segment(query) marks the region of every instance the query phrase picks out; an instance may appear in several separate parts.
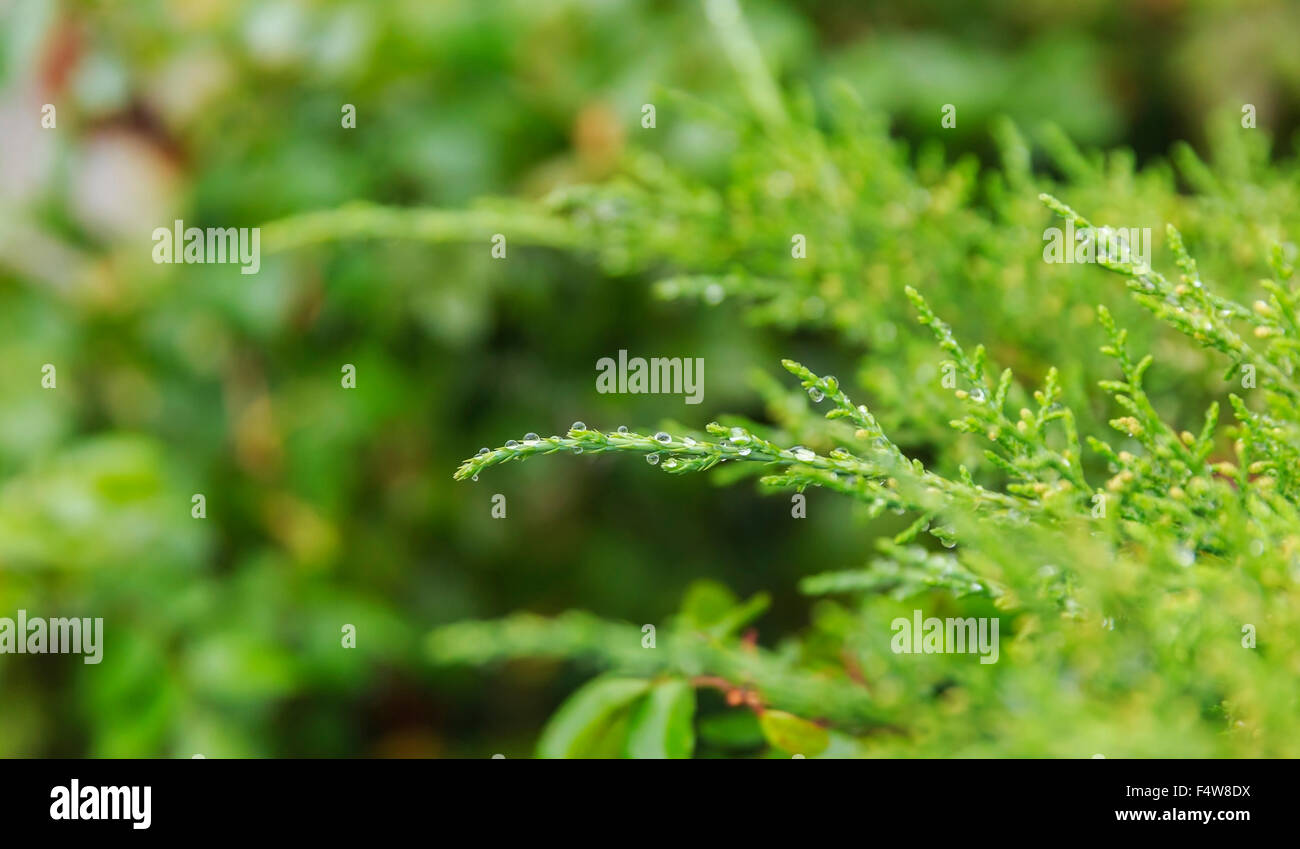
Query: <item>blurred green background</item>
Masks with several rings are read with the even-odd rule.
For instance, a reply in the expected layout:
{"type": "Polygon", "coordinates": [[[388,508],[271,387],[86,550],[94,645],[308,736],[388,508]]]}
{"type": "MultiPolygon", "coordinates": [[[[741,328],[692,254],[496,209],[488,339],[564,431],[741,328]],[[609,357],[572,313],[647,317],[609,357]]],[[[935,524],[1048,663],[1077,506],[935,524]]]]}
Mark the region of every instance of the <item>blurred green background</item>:
{"type": "MultiPolygon", "coordinates": [[[[744,596],[764,588],[775,596],[763,641],[801,628],[808,613],[794,586],[802,574],[860,563],[872,534],[847,503],[811,492],[806,522],[788,522],[788,501],[649,472],[643,464],[596,457],[509,466],[473,485],[451,481],[459,460],[528,431],[561,434],[574,419],[607,428],[675,418],[699,427],[720,409],[762,417],[749,369],[811,352],[851,373],[852,355],[825,339],[752,326],[731,304],[701,307],[652,299],[642,278],[608,276],[579,257],[511,245],[509,262],[492,262],[487,246],[362,241],[264,256],[256,277],[228,265],[153,265],[149,232],[180,217],[190,226],[249,226],[358,199],[393,205],[461,207],[487,195],[539,198],[558,186],[607,178],[633,143],[705,178],[723,174],[735,141],[686,119],[643,132],[640,107],[669,89],[738,112],[744,100],[695,2],[160,1],[124,3],[0,0],[0,615],[104,617],[104,662],[90,667],[75,657],[0,655],[0,756],[254,755],[476,756],[527,753],[541,723],[584,675],[549,663],[489,672],[429,669],[420,640],[433,624],[576,607],[636,623],[662,622],[694,578],[716,578],[744,596]],[[597,395],[595,361],[617,353],[705,358],[705,404],[690,408],[672,396],[597,395]],[[341,364],[357,365],[357,390],[340,388],[341,364]],[[191,493],[207,496],[207,519],[190,518],[191,493]],[[490,517],[492,494],[508,497],[508,519],[490,517]],[[57,365],[57,389],[41,389],[42,364],[57,365]],[[342,624],[357,626],[357,649],[340,648],[342,624]],[[340,107],[356,105],[357,129],[340,128],[340,107]],[[57,128],[39,126],[44,103],[56,104],[57,128]]],[[[743,6],[766,59],[780,80],[818,92],[833,78],[846,79],[905,136],[994,159],[987,122],[1001,114],[1028,125],[1052,120],[1083,146],[1127,145],[1144,161],[1183,138],[1199,145],[1208,114],[1226,103],[1254,102],[1262,129],[1289,140],[1300,117],[1300,6],[1290,1],[864,2],[746,2],[743,6]],[[960,103],[958,130],[944,134],[936,120],[941,103],[960,103]]]]}

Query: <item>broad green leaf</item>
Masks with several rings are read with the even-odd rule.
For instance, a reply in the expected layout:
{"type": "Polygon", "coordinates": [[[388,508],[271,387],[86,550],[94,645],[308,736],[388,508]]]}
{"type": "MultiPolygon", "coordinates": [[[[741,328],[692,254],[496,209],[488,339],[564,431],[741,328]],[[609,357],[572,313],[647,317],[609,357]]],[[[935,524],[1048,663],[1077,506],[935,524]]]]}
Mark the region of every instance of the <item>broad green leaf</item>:
{"type": "Polygon", "coordinates": [[[699,737],[701,741],[714,746],[730,749],[752,749],[763,745],[764,737],[757,718],[753,712],[747,709],[735,709],[702,717],[698,724],[699,737]]]}
{"type": "Polygon", "coordinates": [[[621,752],[631,709],[636,700],[645,694],[651,685],[648,680],[610,677],[602,677],[589,682],[570,696],[557,710],[543,730],[537,745],[537,756],[544,758],[591,757],[613,757],[621,752]]]}
{"type": "Polygon", "coordinates": [[[693,723],[696,704],[694,688],[685,680],[668,680],[655,685],[646,697],[640,701],[632,714],[626,748],[627,757],[644,759],[690,758],[694,749],[694,732],[693,723]]]}
{"type": "Polygon", "coordinates": [[[830,742],[828,733],[824,728],[787,712],[774,710],[765,710],[759,720],[764,735],[770,744],[790,754],[801,754],[807,757],[815,756],[825,750],[830,742]]]}

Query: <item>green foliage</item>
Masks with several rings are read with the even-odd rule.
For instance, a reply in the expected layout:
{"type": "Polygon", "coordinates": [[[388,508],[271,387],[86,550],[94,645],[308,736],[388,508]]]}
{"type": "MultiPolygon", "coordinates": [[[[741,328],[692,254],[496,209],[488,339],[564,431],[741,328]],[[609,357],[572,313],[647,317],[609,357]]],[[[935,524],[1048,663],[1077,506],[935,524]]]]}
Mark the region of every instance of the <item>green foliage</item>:
{"type": "MultiPolygon", "coordinates": [[[[987,437],[989,464],[1008,478],[1004,493],[983,487],[964,469],[957,480],[928,471],[889,440],[865,406],[855,406],[833,377],[820,377],[794,361],[785,363],[816,403],[829,398],[828,420],[846,419],[856,427],[850,440],[823,456],[801,446],[783,447],[745,428],[708,424],[704,436],[597,431],[577,422],[565,437],[527,438],[467,459],[455,474],[461,481],[499,464],[559,451],[636,452],[669,474],[704,471],[729,461],[780,469],[761,481],[778,488],[822,487],[863,500],[873,515],[892,507],[919,515],[912,527],[881,547],[886,556],[867,570],[822,574],[802,583],[809,595],[843,594],[863,599],[860,608],[835,611],[842,654],[838,673],[851,682],[859,663],[849,652],[885,638],[879,595],[900,599],[928,592],[956,601],[983,597],[1016,624],[1011,670],[985,679],[1047,678],[1056,664],[1084,659],[1086,650],[1109,655],[1079,630],[1121,631],[1136,657],[1115,670],[1092,669],[1099,692],[1081,706],[1088,711],[1124,709],[1112,679],[1137,671],[1150,699],[1160,690],[1168,701],[1153,707],[1175,712],[1200,702],[1203,723],[1184,751],[1290,753],[1289,721],[1263,731],[1243,700],[1265,714],[1295,701],[1295,684],[1272,676],[1271,665],[1295,660],[1294,610],[1274,607],[1300,568],[1297,562],[1295,463],[1286,457],[1255,462],[1260,441],[1294,446],[1299,426],[1289,378],[1295,364],[1294,331],[1283,326],[1294,297],[1285,272],[1267,286],[1274,302],[1254,311],[1207,292],[1194,277],[1175,290],[1151,269],[1111,264],[1128,277],[1140,302],[1203,345],[1260,365],[1260,388],[1282,416],[1264,420],[1235,395],[1238,464],[1210,459],[1220,439],[1217,406],[1210,406],[1199,436],[1171,428],[1157,414],[1142,385],[1151,357],[1134,362],[1125,348],[1127,335],[1104,308],[1098,312],[1122,379],[1099,382],[1128,415],[1110,422],[1135,444],[1136,455],[1090,436],[1089,442],[1113,473],[1104,490],[1092,491],[1082,473],[1078,435],[1053,371],[1015,423],[1005,412],[1013,378],[1007,370],[993,387],[982,347],[969,356],[915,290],[907,290],[921,317],[972,388],[955,391],[969,414],[952,422],[954,429],[987,437]],[[1192,655],[1207,683],[1189,692],[1167,678],[1163,658],[1192,655]],[[1273,332],[1283,337],[1262,352],[1252,351],[1231,329],[1233,318],[1273,332]],[[950,557],[903,545],[922,530],[959,551],[950,557]],[[1268,619],[1269,646],[1246,646],[1239,635],[1268,619]],[[1050,446],[1046,425],[1060,421],[1064,448],[1050,446]],[[1214,610],[1194,614],[1187,609],[1214,597],[1214,610]],[[1048,555],[1055,561],[1026,569],[1048,555]]],[[[760,681],[722,677],[736,688],[754,687],[763,733],[778,750],[812,754],[825,750],[821,729],[785,712],[760,681]]],[[[928,711],[942,710],[931,690],[898,691],[885,711],[867,684],[845,696],[912,735],[921,733],[928,711]]],[[[750,647],[690,622],[720,652],[752,652],[750,647]]],[[[898,659],[876,648],[871,654],[886,678],[905,678],[898,659]]],[[[995,689],[966,672],[958,677],[975,693],[995,689]]],[[[1127,740],[1128,751],[1151,753],[1155,741],[1127,740]]],[[[1004,727],[1003,748],[1031,745],[1004,727]]],[[[833,723],[836,716],[820,703],[808,716],[833,723]]],[[[930,745],[953,746],[965,735],[949,733],[930,745]]],[[[814,632],[800,655],[832,637],[814,632]]],[[[1194,275],[1191,259],[1179,248],[1180,267],[1194,275]]],[[[1070,752],[1037,740],[1051,754],[1070,752]]],[[[1051,198],[1046,200],[1065,215],[1074,214],[1051,198]]],[[[1079,674],[1064,666],[1055,675],[1079,674]]]]}
{"type": "Polygon", "coordinates": [[[1297,12],[1290,0],[1171,3],[1135,19],[1123,3],[981,5],[934,0],[898,4],[749,2],[696,4],[422,0],[122,5],[18,0],[0,10],[5,161],[0,181],[0,611],[104,616],[108,645],[101,665],[0,655],[0,755],[521,755],[535,752],[543,719],[594,675],[541,735],[556,752],[643,756],[1060,755],[1294,755],[1298,698],[1294,235],[1300,227],[1299,171],[1269,139],[1295,118],[1297,12]],[[708,412],[683,422],[655,396],[592,396],[590,360],[613,346],[705,356],[708,412]],[[154,266],[139,234],[176,217],[199,225],[263,226],[263,271],[248,279],[224,266],[154,266]],[[1099,222],[1154,228],[1156,269],[1043,263],[1043,228],[1077,217],[1057,197],[1099,222]],[[938,616],[999,617],[1004,646],[997,665],[964,656],[892,654],[889,623],[919,607],[938,616]],[[445,473],[483,443],[577,419],[599,423],[465,461],[458,484],[445,473]],[[804,493],[809,518],[793,522],[783,499],[701,485],[759,478],[761,493],[804,493]],[[488,480],[511,494],[508,531],[482,510],[488,480]],[[46,101],[58,102],[58,130],[39,129],[27,119],[46,101]],[[1241,100],[1259,104],[1260,130],[1239,127],[1241,100]],[[509,235],[510,261],[488,258],[493,233],[509,235]],[[35,380],[45,362],[58,364],[57,391],[35,380]],[[342,362],[357,365],[358,388],[339,389],[342,362]],[[207,519],[189,517],[193,492],[207,494],[207,519]],[[358,127],[338,127],[343,102],[357,105],[358,127]],[[340,623],[356,625],[357,648],[340,648],[340,623]],[[658,127],[640,127],[642,104],[658,106],[658,127]],[[938,124],[946,102],[958,104],[956,128],[938,124]],[[643,622],[659,625],[656,647],[644,648],[643,622]],[[619,455],[658,456],[654,470],[619,455]]]}
{"type": "Polygon", "coordinates": [[[694,690],[690,683],[682,680],[669,680],[656,683],[644,698],[631,719],[626,750],[627,757],[649,759],[688,758],[693,754],[695,743],[693,724],[696,704],[694,690]]]}
{"type": "Polygon", "coordinates": [[[642,735],[639,704],[649,689],[649,682],[640,679],[602,678],[591,682],[572,695],[553,717],[538,742],[537,755],[546,758],[569,757],[599,757],[619,754],[632,731],[631,722],[634,712],[638,718],[637,737],[642,735]]]}
{"type": "MultiPolygon", "coordinates": [[[[634,157],[625,176],[601,186],[568,191],[551,203],[614,273],[663,263],[681,270],[658,284],[663,294],[745,299],[756,321],[824,329],[871,346],[873,360],[899,369],[892,381],[874,364],[858,373],[888,416],[852,402],[836,378],[784,361],[814,404],[829,400],[824,426],[802,425],[816,449],[790,443],[781,429],[712,423],[688,432],[601,431],[576,422],[565,436],[524,438],[463,461],[456,480],[538,454],[631,452],[670,475],[704,472],[726,464],[759,464],[763,485],[781,490],[827,489],[865,503],[869,517],[891,510],[915,517],[867,569],[825,573],[803,581],[805,594],[847,598],[819,603],[808,631],[751,671],[762,651],[748,641],[695,628],[674,635],[669,649],[640,650],[631,635],[611,630],[601,638],[629,646],[569,645],[575,613],[547,625],[528,619],[532,641],[500,641],[523,623],[448,626],[435,634],[433,657],[441,662],[473,660],[445,644],[469,626],[498,656],[593,654],[613,669],[716,675],[756,716],[770,746],[786,753],[866,754],[1233,755],[1295,755],[1299,619],[1294,586],[1300,574],[1299,494],[1300,397],[1294,377],[1300,351],[1293,244],[1260,238],[1296,225],[1294,181],[1274,176],[1260,149],[1236,140],[1231,181],[1180,149],[1177,159],[1200,194],[1176,196],[1173,173],[1160,164],[1140,173],[1121,154],[1091,159],[1051,135],[1051,151],[1068,180],[1054,189],[1130,220],[1155,213],[1183,221],[1209,249],[1216,285],[1204,281],[1179,229],[1166,228],[1178,282],[1122,253],[1100,252],[1096,265],[1123,278],[1135,302],[1167,329],[1145,331],[1141,343],[1159,348],[1185,405],[1210,399],[1196,434],[1169,423],[1150,393],[1155,356],[1134,357],[1127,324],[1141,318],[1121,301],[1096,307],[1101,359],[1082,351],[1079,304],[1097,291],[1067,282],[1101,272],[1048,264],[1025,247],[1041,224],[1037,201],[1080,230],[1094,225],[1041,187],[1018,132],[1005,123],[997,129],[1006,167],[980,184],[971,162],[945,167],[934,150],[920,154],[915,168],[874,121],[845,104],[825,132],[798,102],[788,118],[751,79],[748,89],[759,121],[744,132],[732,185],[713,191],[656,162],[634,157]],[[897,655],[888,650],[889,622],[904,598],[931,609],[999,616],[1009,645],[997,666],[972,665],[966,657],[897,655]],[[992,342],[1016,339],[1021,370],[1043,374],[1040,390],[1023,390],[1009,367],[997,373],[983,345],[968,351],[920,290],[952,309],[959,290],[987,293],[963,310],[992,342]],[[950,401],[909,379],[920,359],[894,322],[901,288],[960,383],[950,401]],[[839,705],[771,686],[769,663],[834,683],[839,705]],[[1247,390],[1228,394],[1236,423],[1220,425],[1217,385],[1201,365],[1218,360],[1247,390]],[[951,429],[987,445],[971,472],[967,440],[931,439],[927,420],[953,408],[951,429]],[[1106,419],[1123,441],[1119,449],[1099,436],[1103,406],[1079,382],[1086,373],[1123,415],[1106,419]],[[790,233],[813,233],[807,261],[789,257],[790,233]],[[931,471],[905,446],[910,442],[945,451],[931,471]],[[923,531],[954,552],[942,555],[911,544],[923,531]],[[848,749],[831,749],[827,728],[848,736],[848,749]],[[1070,377],[1042,360],[1061,357],[1070,377]],[[707,668],[694,662],[705,645],[711,654],[707,668]],[[1272,275],[1251,282],[1262,263],[1272,275]]],[[[743,80],[757,72],[748,59],[736,62],[743,80]]]]}

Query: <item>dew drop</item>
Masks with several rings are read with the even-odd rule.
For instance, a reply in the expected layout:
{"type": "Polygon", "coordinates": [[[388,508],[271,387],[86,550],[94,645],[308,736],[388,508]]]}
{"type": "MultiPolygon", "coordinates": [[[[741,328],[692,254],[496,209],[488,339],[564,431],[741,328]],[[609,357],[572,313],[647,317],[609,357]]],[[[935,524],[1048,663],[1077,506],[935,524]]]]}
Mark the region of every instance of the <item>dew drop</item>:
{"type": "Polygon", "coordinates": [[[477,456],[483,456],[490,453],[490,448],[484,447],[477,452],[477,456]]]}
{"type": "Polygon", "coordinates": [[[750,438],[741,427],[732,427],[730,440],[733,444],[740,445],[750,442],[750,438]]]}
{"type": "Polygon", "coordinates": [[[516,449],[519,447],[519,443],[515,440],[507,440],[504,447],[508,449],[516,449]]]}
{"type": "Polygon", "coordinates": [[[654,465],[658,464],[660,459],[659,454],[655,453],[651,453],[646,455],[646,460],[648,464],[654,465]]]}
{"type": "Polygon", "coordinates": [[[808,395],[814,403],[819,403],[823,400],[825,396],[822,390],[816,386],[808,387],[808,395]]]}
{"type": "Polygon", "coordinates": [[[796,446],[791,449],[791,452],[798,460],[805,461],[813,459],[815,456],[814,452],[802,446],[796,446]]]}
{"type": "Polygon", "coordinates": [[[979,388],[975,388],[970,391],[969,396],[971,399],[977,403],[983,403],[986,399],[986,395],[983,389],[979,388]]]}
{"type": "Polygon", "coordinates": [[[571,426],[570,431],[586,431],[587,427],[584,422],[580,421],[575,421],[571,426]]]}
{"type": "Polygon", "coordinates": [[[530,432],[524,435],[523,439],[526,444],[532,445],[536,444],[540,441],[540,437],[535,432],[530,432]]]}
{"type": "Polygon", "coordinates": [[[479,478],[479,474],[476,474],[472,476],[472,481],[477,482],[479,478]]]}
{"type": "Polygon", "coordinates": [[[654,435],[654,439],[659,442],[665,444],[671,441],[671,437],[668,433],[661,431],[654,435]]]}
{"type": "Polygon", "coordinates": [[[697,445],[697,441],[692,438],[688,436],[684,437],[682,441],[685,446],[689,447],[693,447],[697,445]]]}
{"type": "Polygon", "coordinates": [[[617,432],[621,434],[626,434],[629,432],[627,426],[621,425],[617,428],[617,432]]]}
{"type": "Polygon", "coordinates": [[[742,447],[737,453],[741,456],[746,456],[751,453],[751,449],[747,447],[742,447]]]}

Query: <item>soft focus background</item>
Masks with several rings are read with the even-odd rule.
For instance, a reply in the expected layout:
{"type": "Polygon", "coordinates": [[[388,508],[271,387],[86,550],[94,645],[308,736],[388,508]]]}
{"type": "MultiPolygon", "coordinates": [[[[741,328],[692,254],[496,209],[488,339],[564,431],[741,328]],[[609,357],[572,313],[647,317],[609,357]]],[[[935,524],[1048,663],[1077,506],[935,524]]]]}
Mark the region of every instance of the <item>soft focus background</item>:
{"type": "MultiPolygon", "coordinates": [[[[859,563],[872,535],[847,504],[812,495],[806,523],[787,522],[788,501],[648,472],[643,463],[599,457],[511,465],[471,485],[451,481],[460,459],[526,432],[561,433],[575,418],[607,428],[676,418],[698,426],[721,409],[762,416],[750,369],[802,351],[847,358],[830,340],[755,326],[728,303],[705,307],[654,300],[641,276],[613,276],[562,252],[511,245],[509,262],[492,262],[487,246],[360,241],[270,255],[254,277],[231,265],[167,266],[150,262],[150,231],[181,217],[189,226],[249,226],[358,199],[403,206],[464,207],[485,196],[541,197],[558,186],[608,178],[633,142],[705,179],[725,172],[734,140],[686,119],[643,133],[640,106],[673,89],[714,107],[743,110],[742,95],[695,3],[426,0],[112,3],[0,0],[0,616],[103,616],[107,635],[102,665],[66,656],[0,656],[0,755],[262,755],[474,756],[528,751],[541,723],[582,676],[556,664],[518,664],[507,673],[430,669],[420,645],[430,626],[464,619],[577,608],[636,623],[662,621],[694,578],[716,578],[743,596],[763,588],[775,596],[763,640],[800,628],[808,615],[794,584],[812,570],[859,563]],[[598,396],[595,361],[618,352],[705,358],[705,404],[691,408],[672,396],[598,396]],[[341,364],[357,364],[358,389],[340,389],[341,364]],[[357,625],[357,650],[340,649],[341,624],[357,625]],[[206,494],[207,520],[190,518],[190,494],[206,494]],[[507,495],[508,519],[490,518],[492,494],[507,495]],[[57,365],[58,389],[41,389],[42,364],[57,365]],[[342,104],[356,105],[357,129],[340,128],[342,104]],[[44,103],[57,106],[57,129],[40,127],[44,103]]],[[[1300,6],[1288,1],[862,2],[745,2],[744,7],[767,62],[782,82],[820,93],[833,77],[846,80],[905,137],[994,160],[988,122],[1001,114],[1027,126],[1050,120],[1084,147],[1125,145],[1146,162],[1183,138],[1200,147],[1209,114],[1250,101],[1275,139],[1290,139],[1300,116],[1300,6]],[[960,104],[959,128],[946,134],[936,120],[941,103],[960,104]]]]}

